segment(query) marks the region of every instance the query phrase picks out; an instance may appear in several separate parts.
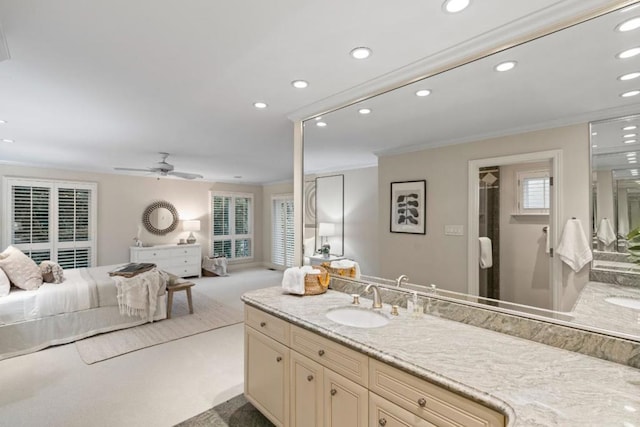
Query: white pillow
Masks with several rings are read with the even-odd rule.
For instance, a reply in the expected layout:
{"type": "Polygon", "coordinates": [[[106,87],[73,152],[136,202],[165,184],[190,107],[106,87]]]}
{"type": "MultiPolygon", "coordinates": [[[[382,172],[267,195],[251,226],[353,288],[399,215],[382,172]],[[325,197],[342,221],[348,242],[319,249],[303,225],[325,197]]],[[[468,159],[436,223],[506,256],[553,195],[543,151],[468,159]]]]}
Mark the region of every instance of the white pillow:
{"type": "Polygon", "coordinates": [[[11,285],[9,279],[4,271],[0,268],[0,297],[6,296],[9,294],[11,285]]]}
{"type": "Polygon", "coordinates": [[[40,269],[36,263],[18,249],[10,245],[7,249],[0,254],[0,267],[6,274],[11,282],[16,286],[25,290],[36,290],[42,283],[42,277],[40,269]]]}
{"type": "Polygon", "coordinates": [[[43,282],[47,283],[51,283],[58,284],[64,282],[64,276],[62,267],[57,263],[48,260],[46,261],[42,261],[39,267],[42,276],[43,282]]]}

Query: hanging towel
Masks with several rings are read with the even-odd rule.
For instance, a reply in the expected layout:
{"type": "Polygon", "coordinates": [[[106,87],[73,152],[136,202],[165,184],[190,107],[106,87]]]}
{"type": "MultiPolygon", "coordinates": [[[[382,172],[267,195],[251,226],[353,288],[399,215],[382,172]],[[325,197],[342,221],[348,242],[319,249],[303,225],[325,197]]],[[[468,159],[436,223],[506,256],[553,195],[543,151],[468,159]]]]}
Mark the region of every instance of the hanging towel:
{"type": "Polygon", "coordinates": [[[611,244],[616,240],[616,236],[611,223],[608,218],[602,218],[597,231],[597,237],[605,246],[609,246],[611,244]]]}
{"type": "Polygon", "coordinates": [[[492,244],[491,240],[487,237],[479,237],[479,264],[481,269],[487,269],[492,267],[492,244]]]}
{"type": "Polygon", "coordinates": [[[289,293],[300,295],[305,295],[305,285],[304,280],[306,274],[321,274],[320,270],[315,269],[311,266],[304,266],[302,267],[294,267],[286,269],[283,276],[282,284],[282,288],[289,293]]]}
{"type": "Polygon", "coordinates": [[[560,259],[576,272],[582,269],[588,263],[592,260],[592,253],[581,223],[579,219],[569,219],[564,228],[561,239],[556,252],[560,259]]]}

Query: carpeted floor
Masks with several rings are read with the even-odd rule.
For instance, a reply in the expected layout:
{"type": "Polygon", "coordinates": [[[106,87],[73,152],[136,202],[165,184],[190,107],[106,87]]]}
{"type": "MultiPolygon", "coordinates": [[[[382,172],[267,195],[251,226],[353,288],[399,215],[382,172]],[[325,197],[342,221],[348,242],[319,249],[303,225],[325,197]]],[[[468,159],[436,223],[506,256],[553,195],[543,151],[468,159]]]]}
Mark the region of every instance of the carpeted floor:
{"type": "Polygon", "coordinates": [[[87,364],[92,364],[138,350],[218,328],[242,322],[243,314],[240,310],[227,306],[194,290],[193,295],[194,314],[189,314],[185,291],[176,293],[174,297],[172,318],[135,327],[102,334],[75,342],[80,358],[87,364]]]}
{"type": "Polygon", "coordinates": [[[273,427],[274,425],[267,419],[250,403],[245,398],[243,394],[241,394],[211,409],[189,419],[174,427],[273,427]]]}

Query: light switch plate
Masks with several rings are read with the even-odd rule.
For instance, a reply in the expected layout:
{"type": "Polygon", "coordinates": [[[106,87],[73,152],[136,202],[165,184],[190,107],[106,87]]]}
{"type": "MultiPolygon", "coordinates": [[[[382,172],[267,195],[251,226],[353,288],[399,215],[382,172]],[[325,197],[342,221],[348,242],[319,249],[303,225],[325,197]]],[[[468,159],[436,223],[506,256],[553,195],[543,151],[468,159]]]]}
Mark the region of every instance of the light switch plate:
{"type": "Polygon", "coordinates": [[[446,235],[456,236],[460,236],[464,235],[464,226],[462,225],[445,225],[444,230],[446,235]]]}

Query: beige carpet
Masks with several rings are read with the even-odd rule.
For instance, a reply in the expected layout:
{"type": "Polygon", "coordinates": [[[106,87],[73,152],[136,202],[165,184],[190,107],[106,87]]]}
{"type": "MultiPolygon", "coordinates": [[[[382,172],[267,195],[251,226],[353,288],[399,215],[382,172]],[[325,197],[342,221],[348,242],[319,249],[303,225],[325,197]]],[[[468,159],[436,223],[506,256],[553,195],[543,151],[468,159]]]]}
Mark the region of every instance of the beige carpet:
{"type": "Polygon", "coordinates": [[[243,321],[243,313],[237,309],[229,307],[202,294],[193,291],[194,314],[189,314],[185,291],[174,294],[172,318],[131,328],[103,334],[77,341],[75,344],[81,358],[86,364],[91,364],[138,350],[214,329],[239,323],[243,321]]]}

